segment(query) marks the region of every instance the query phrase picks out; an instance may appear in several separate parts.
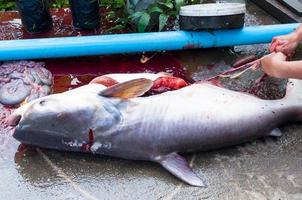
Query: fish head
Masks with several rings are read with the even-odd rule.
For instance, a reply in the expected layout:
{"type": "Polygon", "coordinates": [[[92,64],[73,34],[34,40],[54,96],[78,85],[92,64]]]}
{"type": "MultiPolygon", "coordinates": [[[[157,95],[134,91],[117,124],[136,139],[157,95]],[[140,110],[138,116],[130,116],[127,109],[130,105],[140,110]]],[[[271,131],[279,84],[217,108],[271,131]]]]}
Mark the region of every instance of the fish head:
{"type": "Polygon", "coordinates": [[[8,119],[8,124],[15,127],[13,137],[22,143],[32,145],[53,149],[75,151],[82,151],[84,147],[91,143],[93,131],[96,130],[105,132],[114,126],[120,119],[120,113],[111,102],[110,99],[100,96],[96,93],[85,92],[82,90],[46,96],[30,102],[16,109],[8,119]]]}
{"type": "Polygon", "coordinates": [[[152,81],[145,79],[136,79],[107,88],[104,86],[100,86],[91,84],[74,90],[58,94],[54,94],[34,100],[26,104],[15,110],[8,120],[8,124],[15,127],[13,137],[23,143],[57,150],[76,151],[87,151],[87,146],[91,147],[93,143],[94,134],[97,134],[97,137],[107,136],[114,131],[121,121],[122,117],[120,110],[130,102],[126,99],[142,95],[152,87],[152,81]]]}

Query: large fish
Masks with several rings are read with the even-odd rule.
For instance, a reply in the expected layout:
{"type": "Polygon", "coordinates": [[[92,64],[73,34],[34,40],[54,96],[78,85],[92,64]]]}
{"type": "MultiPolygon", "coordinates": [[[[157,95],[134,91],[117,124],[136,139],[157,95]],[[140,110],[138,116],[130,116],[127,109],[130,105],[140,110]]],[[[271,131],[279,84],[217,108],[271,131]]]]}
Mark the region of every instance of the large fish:
{"type": "Polygon", "coordinates": [[[206,83],[193,84],[178,90],[148,97],[137,97],[152,88],[152,81],[147,79],[134,79],[108,88],[99,84],[91,84],[70,91],[41,98],[28,103],[17,109],[9,119],[9,124],[16,127],[13,136],[22,143],[53,149],[67,151],[89,152],[99,154],[134,160],[147,160],[156,162],[180,179],[193,186],[205,186],[204,182],[193,172],[184,158],[177,153],[185,152],[204,151],[242,143],[266,136],[280,136],[281,132],[277,127],[289,121],[302,120],[302,82],[297,80],[290,80],[287,87],[287,95],[281,100],[263,100],[251,95],[222,88],[206,83]]]}

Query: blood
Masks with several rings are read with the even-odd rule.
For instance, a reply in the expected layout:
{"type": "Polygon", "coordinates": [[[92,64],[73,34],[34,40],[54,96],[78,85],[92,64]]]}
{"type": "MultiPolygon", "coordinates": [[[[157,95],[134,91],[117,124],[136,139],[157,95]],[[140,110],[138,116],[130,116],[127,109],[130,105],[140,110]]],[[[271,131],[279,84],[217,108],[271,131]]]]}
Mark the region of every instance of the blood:
{"type": "Polygon", "coordinates": [[[71,75],[61,76],[54,76],[54,84],[52,89],[52,93],[59,93],[67,91],[67,90],[74,89],[81,86],[88,84],[95,76],[91,75],[75,75],[69,74],[71,75]]]}
{"type": "Polygon", "coordinates": [[[219,79],[220,78],[214,78],[208,81],[213,85],[220,87],[224,87],[219,79]]]}
{"type": "Polygon", "coordinates": [[[92,129],[89,129],[88,138],[88,142],[87,144],[83,144],[81,148],[83,149],[81,150],[87,151],[91,151],[91,148],[94,142],[94,134],[92,129]]]}
{"type": "Polygon", "coordinates": [[[262,76],[257,79],[256,80],[252,86],[252,87],[247,90],[246,92],[254,95],[257,96],[259,91],[261,91],[261,87],[263,87],[264,80],[268,77],[266,74],[263,74],[262,76]]]}
{"type": "Polygon", "coordinates": [[[173,77],[167,76],[165,77],[161,77],[157,79],[153,82],[153,85],[151,89],[153,91],[151,92],[160,93],[167,91],[179,89],[188,85],[188,83],[182,79],[177,77],[173,77]]]}
{"type": "Polygon", "coordinates": [[[90,147],[93,145],[94,141],[94,134],[92,129],[90,129],[89,132],[89,143],[90,147]]]}
{"type": "Polygon", "coordinates": [[[167,72],[174,76],[182,79],[187,82],[189,82],[189,80],[186,69],[182,65],[180,61],[172,55],[164,54],[156,56],[146,63],[140,63],[140,55],[130,55],[126,56],[120,55],[109,56],[95,57],[88,57],[68,59],[58,59],[44,60],[47,69],[53,73],[54,79],[53,93],[63,92],[80,86],[88,84],[91,81],[96,77],[111,73],[136,73],[147,72],[152,73],[167,72]]]}

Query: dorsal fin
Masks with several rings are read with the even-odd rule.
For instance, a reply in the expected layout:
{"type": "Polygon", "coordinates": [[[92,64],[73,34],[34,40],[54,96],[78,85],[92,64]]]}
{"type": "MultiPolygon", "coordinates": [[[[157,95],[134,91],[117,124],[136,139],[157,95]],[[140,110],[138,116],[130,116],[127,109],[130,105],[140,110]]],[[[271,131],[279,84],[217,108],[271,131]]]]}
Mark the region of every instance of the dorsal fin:
{"type": "Polygon", "coordinates": [[[137,97],[142,95],[146,92],[150,90],[153,84],[152,80],[141,78],[140,79],[136,79],[125,82],[118,84],[117,84],[106,89],[99,93],[99,95],[106,97],[115,97],[119,98],[126,99],[137,97]]]}

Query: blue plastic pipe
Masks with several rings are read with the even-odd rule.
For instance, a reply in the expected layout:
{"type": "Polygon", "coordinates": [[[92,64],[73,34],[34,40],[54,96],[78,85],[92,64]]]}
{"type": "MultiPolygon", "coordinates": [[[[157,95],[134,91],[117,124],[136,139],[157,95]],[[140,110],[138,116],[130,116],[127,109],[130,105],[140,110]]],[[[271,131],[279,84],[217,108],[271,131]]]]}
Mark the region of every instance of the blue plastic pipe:
{"type": "Polygon", "coordinates": [[[36,39],[12,40],[0,41],[0,61],[9,60],[32,59],[65,57],[113,54],[141,52],[167,50],[175,50],[199,48],[224,47],[238,45],[242,45],[264,43],[269,43],[274,36],[290,33],[300,24],[282,24],[280,25],[271,25],[246,27],[242,29],[234,29],[196,32],[180,31],[159,32],[149,33],[118,34],[95,36],[71,37],[36,39]]]}

